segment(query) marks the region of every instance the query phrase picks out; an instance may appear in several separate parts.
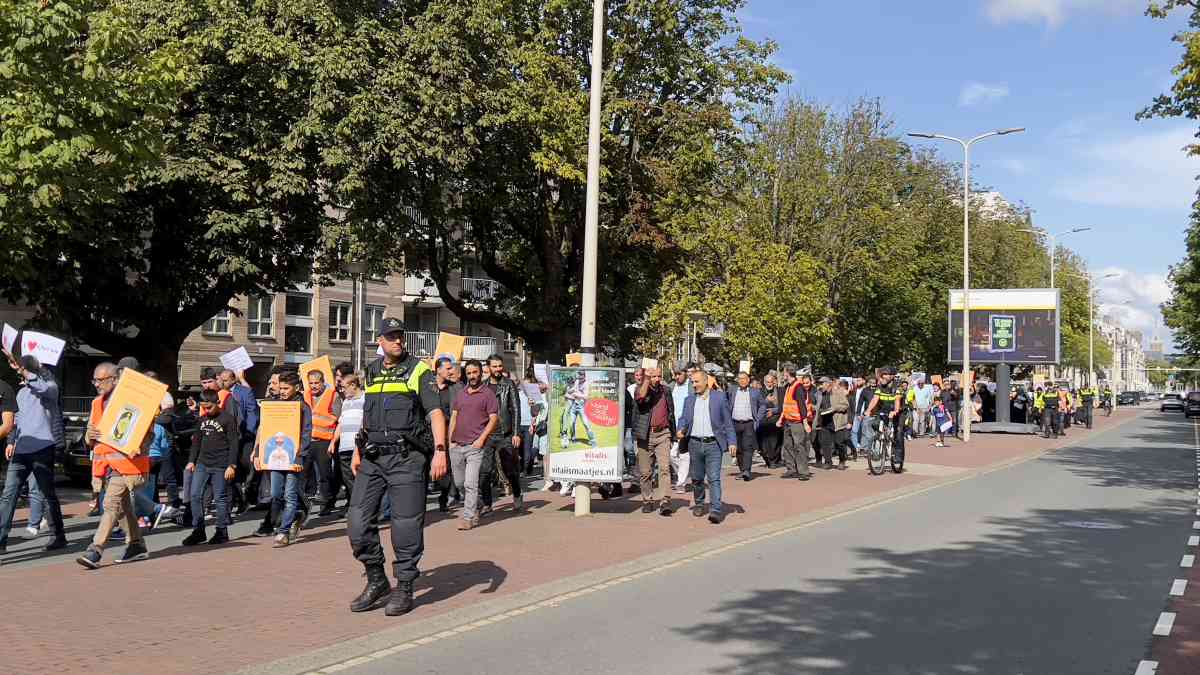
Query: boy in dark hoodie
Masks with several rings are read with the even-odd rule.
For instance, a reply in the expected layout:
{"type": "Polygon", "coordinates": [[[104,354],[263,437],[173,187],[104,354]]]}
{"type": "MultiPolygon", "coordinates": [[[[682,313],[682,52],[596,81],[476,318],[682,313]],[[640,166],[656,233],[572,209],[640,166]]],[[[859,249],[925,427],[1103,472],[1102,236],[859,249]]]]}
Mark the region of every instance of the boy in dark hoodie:
{"type": "Polygon", "coordinates": [[[187,470],[194,472],[191,487],[193,532],[182,542],[186,547],[206,543],[213,545],[228,542],[227,527],[229,523],[229,498],[226,484],[234,478],[237,464],[240,435],[237,420],[232,413],[221,409],[217,391],[205,390],[200,393],[198,425],[193,437],[187,470]],[[205,489],[210,483],[217,512],[215,533],[211,539],[207,539],[204,523],[204,511],[203,500],[205,489]]]}

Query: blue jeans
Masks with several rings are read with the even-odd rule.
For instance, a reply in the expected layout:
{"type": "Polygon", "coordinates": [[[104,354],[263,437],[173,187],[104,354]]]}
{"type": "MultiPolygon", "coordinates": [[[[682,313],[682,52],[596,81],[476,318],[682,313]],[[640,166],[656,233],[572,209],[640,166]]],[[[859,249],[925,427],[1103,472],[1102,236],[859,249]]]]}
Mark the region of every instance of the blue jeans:
{"type": "Polygon", "coordinates": [[[63,520],[59,501],[54,487],[54,447],[49,447],[34,453],[16,454],[9,463],[2,496],[0,496],[0,547],[5,546],[15,513],[21,485],[32,477],[36,480],[49,512],[54,538],[61,539],[65,537],[63,520]]]}
{"type": "Polygon", "coordinates": [[[134,500],[135,512],[138,517],[153,518],[158,506],[157,499],[157,476],[161,468],[161,459],[152,459],[152,468],[145,484],[134,492],[134,500]]]}
{"type": "Polygon", "coordinates": [[[30,513],[28,523],[32,526],[37,527],[40,523],[44,515],[45,505],[45,500],[40,490],[37,485],[36,477],[31,473],[27,481],[29,489],[28,491],[30,507],[30,513]]]}
{"type": "Polygon", "coordinates": [[[214,502],[217,509],[216,526],[219,530],[225,528],[230,524],[229,511],[229,498],[226,490],[227,486],[225,475],[226,467],[208,467],[202,464],[197,464],[191,480],[192,526],[196,529],[204,528],[204,493],[207,486],[212,485],[214,502]]]}
{"type": "Polygon", "coordinates": [[[282,517],[277,533],[281,534],[288,531],[297,517],[301,506],[300,492],[304,473],[284,471],[271,471],[270,485],[273,508],[276,512],[282,512],[282,517]]]}
{"type": "Polygon", "coordinates": [[[850,445],[856,450],[861,450],[865,447],[862,442],[861,436],[863,424],[863,419],[855,415],[850,435],[850,445]]]}
{"type": "Polygon", "coordinates": [[[705,502],[706,479],[712,493],[710,512],[716,514],[720,514],[722,510],[721,493],[721,471],[724,452],[719,442],[702,442],[694,437],[689,441],[690,469],[690,476],[692,480],[694,493],[694,502],[696,506],[702,506],[705,502]]]}

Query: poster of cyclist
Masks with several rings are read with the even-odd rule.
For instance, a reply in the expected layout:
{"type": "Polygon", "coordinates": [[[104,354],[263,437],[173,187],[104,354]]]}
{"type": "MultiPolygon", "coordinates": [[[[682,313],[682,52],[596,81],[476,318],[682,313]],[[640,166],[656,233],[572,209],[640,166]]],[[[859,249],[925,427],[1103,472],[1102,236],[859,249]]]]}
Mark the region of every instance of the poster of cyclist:
{"type": "Polygon", "coordinates": [[[623,457],[622,440],[624,435],[625,391],[624,371],[612,368],[552,368],[549,372],[549,389],[546,394],[549,403],[548,432],[549,437],[548,472],[549,479],[584,482],[620,482],[623,472],[623,457]]]}

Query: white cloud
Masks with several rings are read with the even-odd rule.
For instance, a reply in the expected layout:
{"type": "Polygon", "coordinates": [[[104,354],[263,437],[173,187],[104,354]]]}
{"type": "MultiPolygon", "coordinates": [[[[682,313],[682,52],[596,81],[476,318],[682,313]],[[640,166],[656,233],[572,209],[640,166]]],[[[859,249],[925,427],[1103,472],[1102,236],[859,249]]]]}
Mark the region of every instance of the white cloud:
{"type": "Polygon", "coordinates": [[[959,105],[966,107],[1001,99],[1007,97],[1010,93],[1007,84],[990,84],[972,81],[965,84],[960,92],[959,105]]]}
{"type": "Polygon", "coordinates": [[[1126,328],[1141,331],[1147,340],[1157,332],[1167,344],[1171,343],[1170,331],[1162,326],[1160,305],[1170,298],[1170,288],[1166,276],[1161,274],[1144,274],[1118,267],[1106,267],[1096,272],[1098,301],[1097,316],[1110,315],[1126,328]],[[1107,274],[1119,274],[1116,278],[1103,279],[1107,274]]]}
{"type": "MultiPolygon", "coordinates": [[[[1174,211],[1187,210],[1196,197],[1197,186],[1196,179],[1200,169],[1200,159],[1187,155],[1183,150],[1183,146],[1196,142],[1191,129],[1182,127],[1113,139],[1091,140],[1081,137],[1065,144],[1067,151],[1075,156],[1076,162],[1063,164],[1065,176],[1051,189],[1055,195],[1075,202],[1092,205],[1174,211]]],[[[1101,138],[1098,133],[1087,138],[1101,138]]]]}
{"type": "Polygon", "coordinates": [[[1043,23],[1048,26],[1054,27],[1062,24],[1070,14],[1099,12],[1116,15],[1139,11],[1145,8],[1145,0],[985,0],[985,10],[989,18],[996,23],[1022,22],[1031,23],[1043,23]]]}
{"type": "Polygon", "coordinates": [[[999,159],[997,163],[1000,167],[1016,175],[1023,175],[1029,172],[1029,164],[1025,160],[1016,158],[999,159]]]}

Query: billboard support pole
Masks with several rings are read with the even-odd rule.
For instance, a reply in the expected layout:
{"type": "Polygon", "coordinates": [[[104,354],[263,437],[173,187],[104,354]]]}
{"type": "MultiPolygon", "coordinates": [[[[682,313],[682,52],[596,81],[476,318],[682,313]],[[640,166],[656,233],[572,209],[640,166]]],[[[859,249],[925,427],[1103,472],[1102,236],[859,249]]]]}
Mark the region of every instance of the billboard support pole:
{"type": "Polygon", "coordinates": [[[1008,424],[1011,420],[1011,414],[1010,407],[1008,403],[1012,387],[1010,365],[1007,362],[996,364],[997,375],[996,400],[996,422],[999,424],[1008,424]]]}

